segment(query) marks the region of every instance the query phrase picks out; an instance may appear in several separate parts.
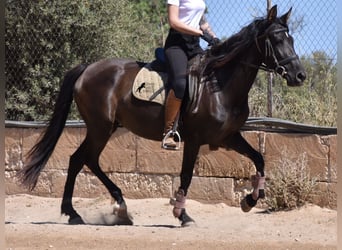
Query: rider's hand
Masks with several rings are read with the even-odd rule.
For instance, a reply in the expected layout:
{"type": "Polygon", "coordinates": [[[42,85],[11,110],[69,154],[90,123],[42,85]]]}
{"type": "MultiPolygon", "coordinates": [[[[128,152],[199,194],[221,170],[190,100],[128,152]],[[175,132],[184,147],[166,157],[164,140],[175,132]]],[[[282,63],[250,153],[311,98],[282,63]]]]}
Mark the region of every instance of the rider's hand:
{"type": "Polygon", "coordinates": [[[220,39],[219,39],[216,37],[211,36],[208,32],[204,31],[203,34],[202,36],[201,34],[201,38],[207,42],[209,46],[211,46],[216,45],[220,43],[220,39]]]}

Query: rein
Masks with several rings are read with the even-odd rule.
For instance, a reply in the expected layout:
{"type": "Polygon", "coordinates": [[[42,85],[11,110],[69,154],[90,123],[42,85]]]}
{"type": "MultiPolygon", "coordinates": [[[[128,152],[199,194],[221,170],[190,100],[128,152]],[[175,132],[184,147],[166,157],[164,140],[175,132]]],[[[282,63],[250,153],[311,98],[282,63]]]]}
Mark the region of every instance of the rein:
{"type": "Polygon", "coordinates": [[[260,66],[244,62],[241,62],[242,64],[255,68],[270,72],[275,72],[279,74],[283,77],[287,74],[287,72],[285,66],[288,63],[293,60],[298,59],[298,55],[293,55],[280,61],[279,62],[276,56],[271,42],[269,38],[269,34],[283,32],[288,32],[288,28],[281,28],[283,29],[278,29],[255,38],[255,40],[256,46],[260,54],[264,56],[266,58],[264,59],[271,58],[272,58],[274,62],[275,66],[274,68],[270,68],[267,64],[263,63],[260,66]],[[259,44],[258,39],[265,37],[266,37],[265,42],[265,54],[263,54],[259,44]]]}

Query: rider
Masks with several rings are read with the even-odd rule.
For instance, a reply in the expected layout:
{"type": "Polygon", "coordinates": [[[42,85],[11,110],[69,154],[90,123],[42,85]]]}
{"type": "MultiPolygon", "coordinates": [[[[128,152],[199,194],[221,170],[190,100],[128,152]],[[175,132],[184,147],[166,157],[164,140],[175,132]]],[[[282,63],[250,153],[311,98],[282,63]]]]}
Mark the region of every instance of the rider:
{"type": "Polygon", "coordinates": [[[201,37],[211,45],[217,44],[219,40],[211,30],[209,25],[204,15],[206,7],[204,0],[167,0],[168,20],[170,27],[169,33],[164,46],[166,58],[168,65],[169,80],[168,87],[169,91],[166,99],[165,108],[165,124],[163,137],[164,138],[162,147],[168,149],[175,149],[177,144],[173,136],[165,137],[168,132],[173,129],[173,125],[180,109],[185,92],[187,80],[186,78],[187,72],[187,65],[189,60],[198,54],[203,53],[203,51],[199,43],[199,38],[201,37]]]}

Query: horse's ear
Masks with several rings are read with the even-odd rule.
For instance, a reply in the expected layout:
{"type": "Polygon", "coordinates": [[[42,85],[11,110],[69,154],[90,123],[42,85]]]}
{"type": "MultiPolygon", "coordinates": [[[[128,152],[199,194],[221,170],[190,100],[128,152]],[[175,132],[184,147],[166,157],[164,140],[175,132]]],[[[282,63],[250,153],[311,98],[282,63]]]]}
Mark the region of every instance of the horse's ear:
{"type": "Polygon", "coordinates": [[[268,12],[267,16],[267,20],[271,22],[272,22],[276,19],[277,15],[277,5],[274,5],[268,12]]]}
{"type": "Polygon", "coordinates": [[[281,19],[283,23],[287,24],[289,19],[291,15],[292,10],[292,6],[287,13],[280,17],[280,19],[281,19]]]}

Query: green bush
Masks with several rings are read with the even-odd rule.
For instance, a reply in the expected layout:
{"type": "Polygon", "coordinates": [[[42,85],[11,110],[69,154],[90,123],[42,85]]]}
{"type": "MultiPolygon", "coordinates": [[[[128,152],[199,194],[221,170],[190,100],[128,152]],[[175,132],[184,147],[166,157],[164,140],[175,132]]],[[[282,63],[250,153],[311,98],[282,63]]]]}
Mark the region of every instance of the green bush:
{"type": "MultiPolygon", "coordinates": [[[[154,24],[150,22],[150,16],[142,14],[133,2],[128,0],[78,1],[73,0],[57,1],[32,1],[20,0],[18,1],[7,1],[5,16],[5,36],[6,58],[5,66],[6,80],[6,119],[13,120],[47,120],[51,113],[59,88],[61,80],[68,69],[80,63],[91,63],[102,58],[119,57],[129,57],[141,60],[150,60],[153,56],[153,49],[163,44],[161,30],[154,24]]],[[[77,117],[77,112],[73,111],[71,118],[77,117]]]]}
{"type": "MultiPolygon", "coordinates": [[[[74,0],[56,1],[45,1],[7,0],[6,4],[5,19],[5,51],[6,55],[5,68],[6,79],[5,110],[7,120],[36,120],[41,121],[48,120],[52,111],[62,78],[67,70],[80,63],[90,63],[103,58],[120,57],[128,57],[143,61],[152,60],[155,48],[163,45],[167,32],[165,0],[128,0],[78,1],[74,0]]],[[[307,72],[307,79],[302,87],[294,88],[285,86],[283,79],[276,77],[273,86],[273,117],[316,125],[336,126],[337,108],[336,87],[337,89],[336,67],[324,52],[315,52],[308,57],[301,58],[307,72]]],[[[254,84],[249,94],[250,116],[267,116],[267,80],[265,72],[260,71],[254,84]]],[[[74,105],[69,119],[76,119],[80,117],[74,105]]]]}
{"type": "MultiPolygon", "coordinates": [[[[337,88],[336,67],[324,52],[314,52],[311,57],[305,57],[301,58],[307,74],[307,78],[304,82],[304,85],[299,87],[288,87],[283,79],[275,74],[274,79],[274,84],[272,85],[273,107],[272,113],[274,117],[286,120],[290,120],[296,122],[322,126],[336,126],[337,122],[337,88]]],[[[251,111],[251,116],[259,117],[268,115],[267,108],[267,76],[265,72],[259,71],[257,78],[249,94],[249,103],[251,111]]]]}

